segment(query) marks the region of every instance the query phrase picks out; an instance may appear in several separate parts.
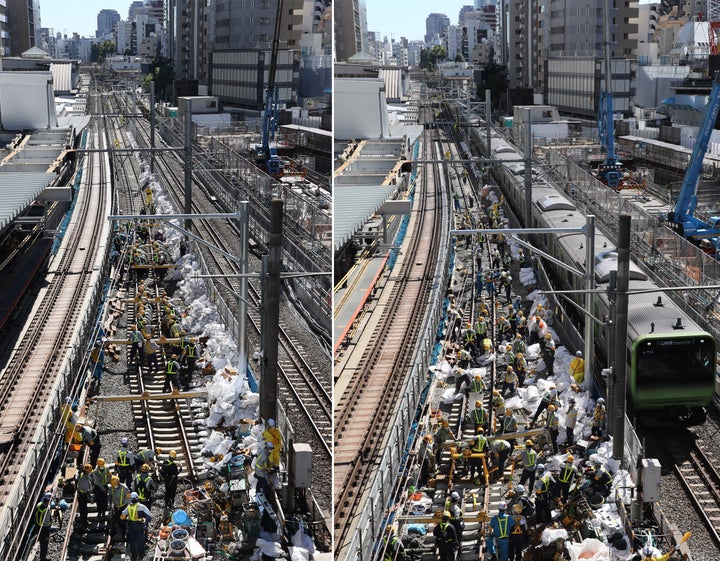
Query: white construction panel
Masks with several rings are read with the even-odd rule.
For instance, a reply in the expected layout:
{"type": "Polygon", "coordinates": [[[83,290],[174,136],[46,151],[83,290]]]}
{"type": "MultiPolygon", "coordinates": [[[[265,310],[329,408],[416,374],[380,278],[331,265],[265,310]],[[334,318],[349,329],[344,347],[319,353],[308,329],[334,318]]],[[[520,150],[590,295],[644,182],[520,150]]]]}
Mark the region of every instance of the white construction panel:
{"type": "Polygon", "coordinates": [[[18,130],[57,128],[58,126],[52,83],[52,77],[50,72],[0,72],[0,119],[3,129],[11,131],[18,130]]]}

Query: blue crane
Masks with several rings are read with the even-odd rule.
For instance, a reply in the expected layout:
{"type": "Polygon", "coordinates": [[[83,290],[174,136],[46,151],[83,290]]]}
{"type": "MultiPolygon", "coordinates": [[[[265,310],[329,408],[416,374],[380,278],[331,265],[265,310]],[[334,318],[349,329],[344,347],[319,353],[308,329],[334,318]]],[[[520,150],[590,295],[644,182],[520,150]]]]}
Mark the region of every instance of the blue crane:
{"type": "Polygon", "coordinates": [[[268,83],[265,90],[265,106],[261,123],[262,131],[261,145],[255,146],[255,158],[259,165],[270,175],[277,178],[283,174],[283,163],[277,153],[277,147],[271,147],[270,143],[274,140],[278,122],[278,89],[275,83],[275,78],[279,46],[280,27],[281,23],[283,0],[278,0],[276,14],[273,39],[270,60],[268,83]]]}
{"type": "Polygon", "coordinates": [[[602,150],[605,154],[605,159],[598,167],[598,177],[611,188],[615,189],[619,188],[623,174],[622,165],[615,152],[614,142],[613,97],[611,89],[612,80],[610,59],[611,55],[611,23],[609,1],[604,0],[604,10],[606,23],[604,35],[605,47],[604,51],[605,85],[600,94],[598,113],[598,132],[602,150]]]}
{"type": "Polygon", "coordinates": [[[687,168],[674,210],[669,213],[668,218],[671,226],[686,238],[698,243],[703,239],[712,239],[712,253],[716,253],[720,245],[720,217],[716,216],[704,220],[695,216],[695,210],[697,203],[697,191],[702,170],[704,157],[720,110],[720,72],[715,72],[712,88],[706,109],[703,122],[698,132],[689,164],[687,168]]]}

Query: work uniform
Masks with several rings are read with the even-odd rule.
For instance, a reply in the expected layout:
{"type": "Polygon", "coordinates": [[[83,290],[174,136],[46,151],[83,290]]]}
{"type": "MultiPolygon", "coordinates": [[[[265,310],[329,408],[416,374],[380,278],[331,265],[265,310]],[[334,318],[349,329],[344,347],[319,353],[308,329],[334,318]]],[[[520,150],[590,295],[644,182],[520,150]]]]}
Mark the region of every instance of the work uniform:
{"type": "MultiPolygon", "coordinates": [[[[89,460],[92,465],[96,464],[101,448],[101,444],[99,434],[94,428],[87,426],[83,426],[81,433],[82,443],[83,445],[87,446],[90,452],[89,460]]],[[[84,454],[80,453],[78,457],[78,467],[80,464],[80,460],[84,454]]]]}
{"type": "Polygon", "coordinates": [[[551,441],[553,449],[553,453],[557,451],[557,441],[559,434],[559,417],[556,410],[548,410],[547,415],[546,421],[546,425],[550,433],[551,441]]]}
{"type": "Polygon", "coordinates": [[[566,446],[572,446],[574,443],[574,429],[577,423],[578,414],[578,410],[571,404],[566,414],[565,420],[566,434],[566,446]]]}
{"type": "Polygon", "coordinates": [[[130,497],[130,490],[125,484],[120,483],[116,486],[110,486],[109,499],[112,506],[112,515],[110,533],[110,537],[114,536],[115,533],[119,528],[121,536],[125,534],[126,526],[126,521],[121,518],[121,514],[128,504],[130,497]]]}
{"type": "Polygon", "coordinates": [[[138,356],[140,361],[144,363],[143,356],[143,347],[142,349],[143,341],[143,336],[142,332],[138,329],[129,330],[130,350],[128,361],[128,364],[131,364],[136,356],[138,356]]]}
{"type": "Polygon", "coordinates": [[[161,475],[164,480],[165,490],[164,499],[165,507],[170,509],[173,505],[175,496],[177,491],[179,470],[178,466],[170,456],[164,462],[161,468],[161,475]]]}
{"type": "Polygon", "coordinates": [[[486,409],[483,406],[474,408],[469,414],[468,418],[470,422],[474,425],[475,431],[480,428],[485,429],[487,425],[488,421],[488,414],[486,409]]]}
{"type": "Polygon", "coordinates": [[[265,441],[273,444],[273,447],[268,456],[270,462],[273,466],[275,468],[279,467],[282,447],[282,436],[279,429],[276,427],[267,427],[263,433],[262,436],[265,441]]]}
{"type": "Polygon", "coordinates": [[[132,483],[132,475],[135,470],[135,463],[133,454],[129,452],[127,448],[121,448],[118,452],[117,458],[115,464],[120,482],[123,483],[129,487],[132,483]]]}
{"type": "Polygon", "coordinates": [[[582,386],[584,382],[584,372],[585,362],[582,357],[575,356],[571,361],[569,365],[569,372],[577,385],[582,386]]]}
{"type": "Polygon", "coordinates": [[[36,504],[34,516],[34,523],[39,532],[38,538],[40,549],[40,561],[46,561],[50,537],[51,522],[50,501],[48,500],[44,500],[36,504]]]}
{"type": "Polygon", "coordinates": [[[78,505],[79,521],[79,526],[87,526],[88,522],[88,502],[93,489],[93,485],[92,474],[84,471],[78,473],[76,481],[76,493],[78,505]]]}
{"type": "Polygon", "coordinates": [[[536,475],[537,453],[531,446],[527,446],[521,453],[520,457],[523,468],[521,475],[520,482],[523,486],[527,481],[531,490],[533,487],[536,475]]]}
{"type": "Polygon", "coordinates": [[[131,561],[139,561],[143,558],[145,553],[146,525],[152,518],[149,509],[141,503],[137,502],[128,505],[121,514],[127,518],[128,523],[127,532],[127,544],[131,561]]]}
{"type": "Polygon", "coordinates": [[[108,487],[111,475],[110,470],[106,467],[96,467],[92,474],[93,485],[96,504],[99,516],[103,518],[107,510],[108,500],[108,487]]]}
{"type": "Polygon", "coordinates": [[[512,514],[513,524],[510,532],[508,554],[509,561],[522,561],[522,553],[529,542],[529,539],[527,525],[527,520],[523,514],[512,514]]]}
{"type": "MultiPolygon", "coordinates": [[[[482,435],[477,435],[474,440],[471,449],[471,454],[485,454],[487,447],[487,439],[482,435]]],[[[471,478],[474,477],[475,472],[477,472],[479,477],[483,473],[482,458],[478,457],[475,458],[471,457],[469,463],[469,474],[471,478]]]]}
{"type": "Polygon", "coordinates": [[[155,457],[156,455],[154,451],[150,449],[146,449],[141,451],[134,455],[135,459],[135,463],[136,469],[139,472],[143,464],[147,464],[152,467],[154,463],[155,457]]]}
{"type": "Polygon", "coordinates": [[[509,557],[509,540],[511,532],[514,526],[514,519],[504,512],[500,512],[491,519],[490,524],[492,528],[499,557],[498,556],[499,561],[508,561],[509,557]]]}
{"type": "Polygon", "coordinates": [[[384,547],[384,552],[383,561],[401,561],[405,559],[406,553],[401,540],[393,533],[391,536],[386,535],[383,537],[384,547]]]}
{"type": "Polygon", "coordinates": [[[512,450],[512,446],[508,441],[501,439],[497,439],[492,442],[490,446],[493,452],[497,469],[496,474],[496,478],[502,478],[504,474],[505,464],[508,457],[512,450]]]}
{"type": "Polygon", "coordinates": [[[538,522],[547,524],[551,521],[552,515],[550,506],[551,488],[554,481],[551,474],[546,472],[538,480],[541,484],[540,488],[536,490],[535,508],[538,522]]]}
{"type": "Polygon", "coordinates": [[[138,494],[140,502],[148,507],[151,505],[154,491],[156,486],[152,478],[149,473],[140,473],[135,476],[133,483],[133,490],[138,494]]]}
{"type": "Polygon", "coordinates": [[[449,520],[444,520],[436,525],[433,531],[433,535],[435,538],[435,546],[439,552],[439,561],[455,561],[455,551],[459,544],[455,528],[450,522],[449,520]]]}
{"type": "Polygon", "coordinates": [[[171,358],[166,362],[165,380],[163,388],[163,392],[168,392],[172,390],[178,390],[179,388],[178,380],[180,369],[180,365],[176,359],[171,358]]]}
{"type": "Polygon", "coordinates": [[[566,462],[561,468],[557,481],[558,496],[565,502],[566,502],[569,496],[569,489],[576,479],[578,474],[578,470],[576,466],[574,466],[572,462],[566,462]]]}
{"type": "Polygon", "coordinates": [[[592,435],[598,437],[602,437],[603,432],[605,425],[606,414],[606,410],[604,404],[596,404],[593,413],[591,432],[592,435]]]}

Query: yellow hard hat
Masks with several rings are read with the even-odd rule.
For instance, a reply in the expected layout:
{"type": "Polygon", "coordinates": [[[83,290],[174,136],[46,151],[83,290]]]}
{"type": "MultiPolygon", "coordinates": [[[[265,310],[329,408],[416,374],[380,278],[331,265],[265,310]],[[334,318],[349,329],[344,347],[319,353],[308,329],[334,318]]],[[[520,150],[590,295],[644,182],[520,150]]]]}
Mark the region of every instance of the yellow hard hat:
{"type": "Polygon", "coordinates": [[[534,442],[530,439],[529,439],[525,441],[526,446],[533,446],[534,444],[534,442]]]}
{"type": "Polygon", "coordinates": [[[106,464],[104,459],[99,457],[96,463],[97,467],[103,468],[106,464]]]}
{"type": "Polygon", "coordinates": [[[513,367],[509,365],[508,365],[506,369],[509,372],[513,371],[513,367]]]}
{"type": "Polygon", "coordinates": [[[483,435],[484,433],[484,429],[482,427],[478,427],[476,431],[476,434],[479,435],[483,435]]]}
{"type": "Polygon", "coordinates": [[[506,408],[505,411],[505,415],[507,416],[512,414],[512,410],[510,408],[506,408]]]}
{"type": "Polygon", "coordinates": [[[519,503],[517,503],[513,505],[512,509],[514,514],[521,514],[523,509],[522,505],[519,503]]]}
{"type": "Polygon", "coordinates": [[[451,516],[449,511],[443,511],[442,516],[442,518],[448,518],[448,520],[451,516]]]}
{"type": "Polygon", "coordinates": [[[548,405],[547,409],[549,410],[547,411],[555,411],[556,408],[555,407],[553,404],[549,404],[551,405],[548,405]]]}
{"type": "Polygon", "coordinates": [[[478,408],[482,406],[483,405],[481,401],[480,402],[479,400],[475,402],[475,407],[478,408]]]}
{"type": "Polygon", "coordinates": [[[118,485],[120,481],[119,477],[115,475],[113,475],[110,480],[110,484],[114,487],[118,485]]]}
{"type": "Polygon", "coordinates": [[[481,375],[477,374],[478,375],[475,375],[474,379],[478,381],[480,381],[482,379],[481,375]]]}
{"type": "Polygon", "coordinates": [[[494,396],[498,396],[500,395],[499,390],[495,389],[493,390],[493,394],[494,396]]]}
{"type": "Polygon", "coordinates": [[[83,468],[85,472],[91,472],[92,470],[93,469],[91,464],[90,463],[86,463],[83,468]]]}
{"type": "Polygon", "coordinates": [[[170,450],[169,453],[169,457],[175,459],[177,455],[175,450],[170,450]]]}
{"type": "Polygon", "coordinates": [[[146,463],[144,463],[141,467],[141,471],[145,473],[149,472],[150,468],[148,464],[146,463]]]}
{"type": "Polygon", "coordinates": [[[571,454],[569,454],[566,459],[567,462],[574,462],[574,456],[571,454]]]}
{"type": "Polygon", "coordinates": [[[512,350],[512,346],[508,344],[507,346],[506,344],[506,349],[507,351],[511,351],[512,350]]]}

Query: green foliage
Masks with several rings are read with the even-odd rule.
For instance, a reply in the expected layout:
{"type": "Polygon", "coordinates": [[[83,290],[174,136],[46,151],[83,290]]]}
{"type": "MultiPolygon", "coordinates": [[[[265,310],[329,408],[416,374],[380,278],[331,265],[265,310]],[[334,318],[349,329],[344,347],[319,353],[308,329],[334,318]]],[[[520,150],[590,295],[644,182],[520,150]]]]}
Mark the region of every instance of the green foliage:
{"type": "Polygon", "coordinates": [[[447,57],[447,53],[443,47],[437,45],[429,49],[421,49],[421,56],[420,67],[426,69],[433,70],[438,62],[444,61],[447,57]]]}
{"type": "Polygon", "coordinates": [[[464,55],[463,57],[462,53],[457,53],[455,57],[454,62],[458,62],[460,63],[465,62],[464,55]]]}
{"type": "Polygon", "coordinates": [[[491,98],[493,101],[493,105],[497,105],[498,102],[505,99],[508,86],[507,71],[507,67],[491,62],[483,68],[481,80],[477,87],[477,96],[481,99],[485,100],[485,90],[489,89],[491,93],[491,98]]]}
{"type": "Polygon", "coordinates": [[[90,60],[94,63],[103,63],[107,57],[116,54],[116,47],[115,43],[109,40],[105,40],[102,44],[94,43],[91,46],[90,60]]]}
{"type": "Polygon", "coordinates": [[[152,61],[152,73],[145,75],[143,86],[144,91],[149,92],[150,88],[150,82],[155,81],[155,91],[156,99],[168,101],[172,91],[173,74],[170,59],[162,57],[158,57],[152,61]]]}

